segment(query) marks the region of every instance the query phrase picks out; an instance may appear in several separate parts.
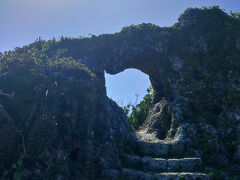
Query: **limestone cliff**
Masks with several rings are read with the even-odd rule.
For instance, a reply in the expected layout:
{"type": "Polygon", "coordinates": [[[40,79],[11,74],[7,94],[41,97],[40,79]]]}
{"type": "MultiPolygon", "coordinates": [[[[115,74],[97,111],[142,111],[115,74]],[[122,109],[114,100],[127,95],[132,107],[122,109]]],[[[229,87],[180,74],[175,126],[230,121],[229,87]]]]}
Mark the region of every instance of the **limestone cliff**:
{"type": "MultiPolygon", "coordinates": [[[[162,165],[167,164],[164,170],[190,171],[186,164],[199,164],[201,157],[206,172],[218,170],[225,171],[232,175],[239,175],[240,165],[240,70],[240,21],[238,16],[231,16],[216,7],[199,9],[187,9],[180,17],[178,22],[172,27],[161,27],[151,24],[144,24],[123,28],[121,32],[113,34],[106,34],[89,38],[62,38],[58,41],[54,40],[44,41],[40,39],[31,44],[0,55],[0,91],[0,149],[1,173],[6,177],[13,177],[69,179],[95,179],[100,176],[118,178],[122,175],[134,179],[140,177],[164,179],[165,175],[155,175],[127,170],[121,171],[123,167],[135,162],[143,164],[148,161],[137,156],[147,155],[156,158],[179,158],[177,167],[173,160],[150,159],[149,162],[162,165]],[[104,73],[116,74],[128,68],[134,68],[148,74],[152,85],[155,92],[150,113],[143,125],[143,129],[135,134],[131,127],[123,110],[119,107],[106,96],[104,73]],[[122,155],[127,153],[137,155],[132,157],[122,155]],[[180,159],[188,157],[193,159],[180,159]]],[[[170,174],[169,177],[188,177],[187,174],[170,174]]],[[[208,177],[203,174],[192,174],[190,178],[204,177],[208,177]]]]}

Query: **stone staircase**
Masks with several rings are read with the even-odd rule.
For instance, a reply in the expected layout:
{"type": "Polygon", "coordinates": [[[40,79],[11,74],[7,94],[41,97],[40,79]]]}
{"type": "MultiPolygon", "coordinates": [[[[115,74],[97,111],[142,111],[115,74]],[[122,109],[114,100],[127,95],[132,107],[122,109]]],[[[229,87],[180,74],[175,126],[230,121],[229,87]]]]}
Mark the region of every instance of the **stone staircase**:
{"type": "Polygon", "coordinates": [[[138,141],[139,152],[133,155],[127,154],[122,155],[122,162],[124,167],[121,172],[121,179],[126,180],[184,180],[207,180],[211,177],[201,172],[203,168],[201,159],[197,157],[183,158],[167,158],[173,154],[169,151],[175,147],[180,147],[178,143],[177,146],[174,145],[174,142],[167,142],[156,138],[155,134],[148,134],[145,132],[141,131],[137,133],[138,141]]]}
{"type": "Polygon", "coordinates": [[[123,159],[123,163],[124,167],[121,174],[122,174],[122,178],[127,180],[163,180],[180,179],[191,180],[210,179],[209,176],[203,173],[200,173],[202,169],[202,163],[200,158],[192,158],[172,159],[152,158],[147,156],[143,157],[128,155],[124,155],[123,159]]]}
{"type": "Polygon", "coordinates": [[[136,152],[131,152],[131,154],[124,154],[121,156],[122,164],[124,168],[121,170],[106,170],[104,173],[105,177],[110,180],[209,180],[212,178],[210,176],[202,172],[203,168],[202,165],[202,160],[198,157],[183,157],[184,145],[177,139],[171,141],[169,140],[161,140],[157,138],[155,133],[148,133],[144,130],[136,132],[137,140],[137,145],[136,152]]]}
{"type": "Polygon", "coordinates": [[[129,155],[124,155],[123,159],[124,165],[125,165],[130,168],[139,169],[137,170],[151,171],[158,172],[167,171],[171,172],[178,171],[191,171],[189,172],[196,171],[200,171],[202,167],[202,163],[200,158],[192,158],[172,159],[153,158],[145,156],[143,157],[129,155]]]}
{"type": "Polygon", "coordinates": [[[200,173],[195,173],[175,172],[165,172],[157,173],[138,171],[130,169],[125,169],[125,167],[122,171],[122,173],[124,180],[202,180],[200,179],[205,180],[211,179],[206,174],[200,173]]]}

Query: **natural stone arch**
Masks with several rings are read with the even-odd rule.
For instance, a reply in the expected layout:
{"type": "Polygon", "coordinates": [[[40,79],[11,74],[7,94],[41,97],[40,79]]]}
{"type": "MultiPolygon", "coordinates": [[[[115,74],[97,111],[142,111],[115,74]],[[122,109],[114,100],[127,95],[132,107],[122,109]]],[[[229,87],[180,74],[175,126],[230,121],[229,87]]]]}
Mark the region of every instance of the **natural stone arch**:
{"type": "MultiPolygon", "coordinates": [[[[154,85],[157,85],[158,89],[159,90],[155,93],[155,89],[154,91],[151,107],[150,108],[151,110],[143,123],[142,128],[148,129],[147,130],[147,132],[151,133],[156,130],[157,136],[160,139],[165,139],[167,136],[168,131],[169,131],[172,126],[171,124],[174,122],[174,116],[172,110],[167,101],[166,98],[162,97],[157,97],[162,99],[159,100],[156,98],[156,93],[158,96],[161,92],[159,89],[161,90],[159,84],[161,82],[157,81],[155,82],[153,78],[146,73],[136,68],[127,68],[123,70],[126,71],[124,70],[134,69],[138,70],[141,72],[147,75],[148,75],[150,83],[154,90],[156,86],[154,85]],[[152,85],[152,81],[154,83],[156,83],[153,85],[152,85]]],[[[121,73],[122,71],[120,72],[114,73],[114,75],[121,73]]]]}
{"type": "MultiPolygon", "coordinates": [[[[173,133],[170,133],[173,137],[179,126],[182,117],[176,105],[178,101],[179,93],[176,87],[177,87],[182,78],[181,73],[182,61],[177,52],[176,46],[182,46],[180,45],[179,37],[175,35],[175,33],[168,29],[151,24],[142,24],[138,26],[132,26],[122,30],[120,33],[101,35],[97,37],[93,36],[86,44],[87,39],[82,39],[77,42],[77,48],[78,52],[76,57],[74,57],[74,52],[69,54],[75,58],[81,58],[83,63],[87,65],[97,76],[100,79],[105,83],[104,75],[104,71],[110,74],[116,74],[130,68],[139,70],[148,75],[151,83],[155,92],[153,100],[153,106],[160,102],[162,100],[166,101],[170,109],[172,109],[172,114],[177,114],[174,118],[170,118],[167,127],[171,127],[173,133]]],[[[161,135],[162,139],[166,135],[161,135]]],[[[155,126],[154,130],[157,130],[155,126]]],[[[146,123],[147,128],[149,128],[146,123]]]]}
{"type": "MultiPolygon", "coordinates": [[[[151,83],[156,92],[155,98],[155,102],[158,102],[163,97],[170,95],[168,85],[169,84],[164,78],[170,75],[165,73],[171,69],[171,65],[175,62],[170,62],[175,58],[174,47],[170,47],[173,40],[176,41],[172,33],[165,29],[159,27],[152,24],[143,24],[138,26],[134,26],[120,32],[121,33],[103,35],[96,37],[92,37],[90,41],[88,46],[85,45],[84,51],[79,48],[82,47],[86,40],[84,39],[78,42],[78,46],[79,50],[78,54],[75,58],[81,58],[84,63],[95,73],[99,76],[98,77],[104,81],[104,70],[110,74],[116,74],[129,68],[133,68],[139,70],[148,75],[149,75],[151,83]]],[[[70,54],[74,57],[72,53],[70,54]]]]}
{"type": "Polygon", "coordinates": [[[175,103],[177,92],[174,92],[174,87],[176,87],[181,78],[180,71],[182,67],[181,60],[178,56],[174,54],[173,50],[169,49],[172,37],[170,32],[150,24],[143,24],[142,27],[146,29],[147,32],[145,36],[143,32],[141,32],[141,37],[136,36],[136,31],[140,31],[137,28],[133,27],[122,33],[130,39],[137,39],[136,43],[132,44],[127,38],[123,40],[123,43],[113,48],[108,49],[108,54],[109,53],[104,62],[104,70],[110,74],[116,74],[130,68],[136,69],[148,75],[153,88],[155,92],[153,100],[153,111],[151,112],[149,117],[144,124],[144,127],[148,129],[148,132],[157,131],[158,137],[162,139],[166,138],[167,133],[171,128],[171,137],[173,137],[176,133],[181,116],[174,116],[175,103]],[[155,120],[153,121],[151,116],[157,113],[162,114],[158,117],[154,116],[155,120]],[[157,33],[159,39],[155,39],[157,33]],[[156,34],[151,34],[154,30],[156,34]],[[173,55],[170,55],[172,51],[173,55]]]}

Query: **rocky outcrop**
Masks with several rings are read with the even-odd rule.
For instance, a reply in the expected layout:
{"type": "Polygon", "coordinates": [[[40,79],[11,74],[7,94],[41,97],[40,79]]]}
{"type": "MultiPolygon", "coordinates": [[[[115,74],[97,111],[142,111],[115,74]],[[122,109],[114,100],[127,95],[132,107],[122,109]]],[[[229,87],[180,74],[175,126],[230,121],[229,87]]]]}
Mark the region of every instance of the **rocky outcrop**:
{"type": "Polygon", "coordinates": [[[2,94],[1,96],[0,119],[1,117],[0,144],[1,176],[8,178],[18,179],[73,179],[82,179],[87,178],[94,179],[101,174],[102,169],[112,168],[117,169],[121,168],[120,156],[119,152],[123,152],[126,146],[131,146],[131,142],[135,139],[134,133],[123,110],[114,102],[106,97],[104,84],[99,81],[95,76],[83,68],[75,69],[67,67],[62,68],[52,67],[40,67],[36,65],[15,65],[8,68],[7,72],[1,74],[0,85],[2,92],[14,92],[14,95],[2,94]]]}
{"type": "MultiPolygon", "coordinates": [[[[0,105],[0,151],[1,173],[10,178],[14,176],[28,177],[37,176],[41,178],[82,178],[95,179],[101,175],[107,177],[116,178],[120,176],[147,179],[156,179],[189,177],[193,179],[201,176],[205,178],[205,174],[194,174],[181,172],[171,173],[162,172],[158,175],[135,170],[123,169],[121,155],[127,153],[136,156],[146,155],[155,158],[165,158],[164,162],[172,161],[166,159],[178,159],[178,164],[186,158],[201,158],[206,171],[219,169],[226,171],[239,172],[239,135],[240,113],[239,109],[240,99],[240,76],[239,71],[240,61],[239,36],[240,24],[238,16],[231,16],[216,7],[199,9],[188,9],[180,17],[178,22],[172,27],[163,28],[152,24],[144,24],[123,28],[121,32],[113,34],[107,34],[80,39],[64,38],[58,41],[54,40],[44,41],[40,39],[32,44],[0,55],[0,105]],[[104,73],[116,74],[128,68],[135,68],[147,74],[155,91],[150,113],[141,130],[135,135],[122,109],[106,97],[104,73]]],[[[144,157],[140,162],[146,162],[144,157]]],[[[194,163],[190,159],[186,162],[194,163]]],[[[150,162],[159,161],[155,159],[150,162]]]]}
{"type": "Polygon", "coordinates": [[[148,134],[150,134],[153,132],[157,133],[156,136],[160,139],[165,139],[169,130],[170,130],[171,124],[173,124],[174,119],[174,115],[172,111],[170,106],[169,106],[167,101],[163,98],[159,103],[156,103],[149,113],[148,117],[144,123],[143,125],[144,129],[146,129],[148,134]]]}

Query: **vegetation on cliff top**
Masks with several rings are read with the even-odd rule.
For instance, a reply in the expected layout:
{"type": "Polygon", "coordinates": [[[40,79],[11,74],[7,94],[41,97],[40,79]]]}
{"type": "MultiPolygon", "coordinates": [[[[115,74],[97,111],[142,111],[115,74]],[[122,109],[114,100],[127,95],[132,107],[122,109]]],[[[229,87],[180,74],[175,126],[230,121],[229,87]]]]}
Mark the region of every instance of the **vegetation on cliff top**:
{"type": "Polygon", "coordinates": [[[81,59],[75,59],[70,56],[65,56],[66,49],[59,49],[57,48],[55,49],[56,53],[52,57],[50,52],[53,46],[55,46],[61,41],[63,41],[64,37],[63,39],[59,41],[53,40],[46,41],[42,40],[40,38],[28,46],[25,46],[21,48],[15,48],[15,50],[2,53],[0,53],[0,72],[7,72],[9,68],[17,67],[19,65],[36,65],[43,68],[50,69],[65,69],[63,68],[74,70],[78,70],[83,71],[90,76],[95,76],[95,74],[91,72],[87,66],[81,63],[81,59]]]}

